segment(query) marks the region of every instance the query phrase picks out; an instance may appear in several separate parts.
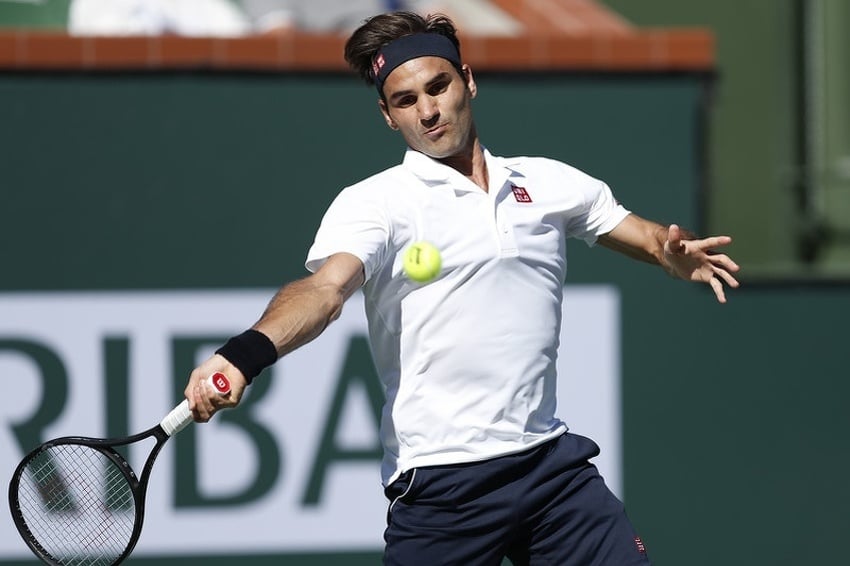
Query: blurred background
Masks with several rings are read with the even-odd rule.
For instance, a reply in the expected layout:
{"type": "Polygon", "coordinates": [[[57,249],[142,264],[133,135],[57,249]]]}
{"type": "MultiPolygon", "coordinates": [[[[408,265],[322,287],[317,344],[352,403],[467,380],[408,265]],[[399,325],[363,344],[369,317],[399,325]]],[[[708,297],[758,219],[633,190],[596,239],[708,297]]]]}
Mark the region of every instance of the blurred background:
{"type": "MultiPolygon", "coordinates": [[[[572,242],[567,286],[612,288],[618,296],[620,399],[623,497],[656,565],[828,565],[844,563],[844,535],[850,527],[850,471],[846,317],[850,314],[850,56],[850,4],[843,0],[602,0],[443,0],[438,2],[159,0],[0,0],[0,363],[11,399],[0,406],[3,481],[32,442],[57,434],[79,433],[65,415],[87,406],[98,432],[118,432],[161,411],[144,412],[136,359],[162,355],[156,340],[174,345],[165,373],[175,396],[193,359],[175,346],[187,333],[211,343],[250,324],[260,311],[241,311],[220,325],[194,311],[222,304],[253,307],[281,283],[304,275],[303,260],[323,211],[340,188],[400,161],[404,144],[381,121],[372,92],[346,71],[340,50],[346,36],[364,17],[391,8],[447,12],[461,29],[463,51],[479,82],[476,116],[483,142],[496,154],[544,155],[568,162],[609,183],[623,204],[645,217],[735,237],[729,252],[742,266],[740,289],[730,292],[728,305],[716,305],[706,289],[673,281],[651,268],[572,242]],[[143,317],[138,301],[153,301],[152,314],[171,321],[153,337],[122,311],[143,317]],[[65,389],[47,387],[48,351],[65,365],[65,389]],[[91,332],[93,344],[75,342],[83,318],[109,305],[91,332]],[[86,398],[82,384],[102,386],[104,397],[86,398]],[[124,418],[106,406],[113,397],[133,416],[124,418]],[[82,377],[76,367],[91,367],[96,377],[82,377]]],[[[378,564],[381,532],[359,537],[351,520],[335,522],[314,505],[322,489],[300,471],[305,487],[262,537],[233,527],[231,551],[207,551],[171,541],[141,546],[130,562],[229,564],[247,558],[258,564],[378,564]],[[307,528],[286,521],[302,521],[323,536],[277,544],[274,533],[307,528]]],[[[288,460],[256,458],[269,485],[286,481],[292,462],[355,461],[375,465],[373,438],[333,442],[338,397],[330,388],[316,406],[283,399],[277,410],[327,425],[288,460]]],[[[343,358],[337,384],[364,381],[364,416],[339,421],[369,425],[368,355],[354,333],[349,342],[309,345],[343,358]]],[[[170,503],[175,516],[204,512],[239,518],[238,502],[198,497],[170,503]]],[[[22,543],[7,537],[0,547],[0,565],[33,563],[22,543]]],[[[268,441],[291,447],[290,431],[271,429],[268,441]]]]}

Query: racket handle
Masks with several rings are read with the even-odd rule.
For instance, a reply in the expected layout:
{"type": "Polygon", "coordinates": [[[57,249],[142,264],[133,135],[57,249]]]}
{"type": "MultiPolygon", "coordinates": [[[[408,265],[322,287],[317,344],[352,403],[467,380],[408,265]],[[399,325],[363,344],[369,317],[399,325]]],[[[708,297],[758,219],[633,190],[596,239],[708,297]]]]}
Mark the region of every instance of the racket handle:
{"type": "MultiPolygon", "coordinates": [[[[160,426],[167,435],[171,436],[179,432],[193,421],[189,407],[188,400],[185,399],[176,407],[160,422],[160,426]]],[[[217,372],[208,377],[207,382],[210,385],[221,395],[227,395],[230,391],[230,382],[223,373],[217,372]]]]}

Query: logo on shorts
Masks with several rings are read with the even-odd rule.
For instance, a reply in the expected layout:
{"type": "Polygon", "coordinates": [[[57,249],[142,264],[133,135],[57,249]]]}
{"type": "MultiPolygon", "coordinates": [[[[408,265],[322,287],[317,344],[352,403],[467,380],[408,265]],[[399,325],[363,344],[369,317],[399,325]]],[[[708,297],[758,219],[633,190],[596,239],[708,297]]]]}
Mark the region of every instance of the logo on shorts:
{"type": "Polygon", "coordinates": [[[529,194],[525,188],[514,185],[511,186],[514,195],[517,202],[522,203],[531,203],[532,200],[529,194]]]}
{"type": "Polygon", "coordinates": [[[636,545],[637,549],[640,554],[646,554],[646,548],[642,540],[639,536],[635,536],[634,541],[636,545]]]}

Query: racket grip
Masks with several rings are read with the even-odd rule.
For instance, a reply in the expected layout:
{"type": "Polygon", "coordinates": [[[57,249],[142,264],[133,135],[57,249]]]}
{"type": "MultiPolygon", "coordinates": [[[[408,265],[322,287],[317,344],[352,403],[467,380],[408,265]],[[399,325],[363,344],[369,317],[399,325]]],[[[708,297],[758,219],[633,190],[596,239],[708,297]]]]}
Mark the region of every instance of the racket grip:
{"type": "MultiPolygon", "coordinates": [[[[167,435],[171,436],[180,431],[193,421],[192,415],[189,409],[189,405],[188,400],[184,399],[179,405],[170,411],[168,415],[160,422],[160,426],[167,435]]],[[[230,383],[226,376],[219,372],[217,372],[208,377],[207,382],[210,385],[221,395],[227,395],[230,391],[230,383]]]]}

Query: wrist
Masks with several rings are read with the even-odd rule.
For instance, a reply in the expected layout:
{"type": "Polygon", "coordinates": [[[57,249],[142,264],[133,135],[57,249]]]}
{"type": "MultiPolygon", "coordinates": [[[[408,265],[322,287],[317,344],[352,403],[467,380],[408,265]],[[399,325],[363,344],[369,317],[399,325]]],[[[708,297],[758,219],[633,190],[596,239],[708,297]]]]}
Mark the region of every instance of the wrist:
{"type": "Polygon", "coordinates": [[[215,353],[222,356],[242,373],[248,384],[264,369],[277,361],[277,351],[273,342],[263,333],[253,329],[250,329],[231,338],[221,347],[215,353]]]}

